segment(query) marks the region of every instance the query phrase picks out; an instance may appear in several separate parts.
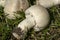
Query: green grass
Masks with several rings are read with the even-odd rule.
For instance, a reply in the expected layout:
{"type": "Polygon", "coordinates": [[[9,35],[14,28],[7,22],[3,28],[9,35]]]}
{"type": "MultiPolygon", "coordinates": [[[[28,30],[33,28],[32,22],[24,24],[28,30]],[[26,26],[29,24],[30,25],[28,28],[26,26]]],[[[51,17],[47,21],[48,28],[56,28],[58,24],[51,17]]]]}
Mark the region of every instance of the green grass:
{"type": "Polygon", "coordinates": [[[20,19],[19,17],[18,19],[17,16],[15,20],[11,20],[7,18],[6,19],[6,15],[4,15],[4,10],[3,12],[4,8],[5,7],[0,6],[0,40],[6,40],[10,39],[11,35],[11,31],[15,28],[13,27],[17,27],[18,23],[20,23],[24,18],[25,20],[25,16],[24,12],[22,12],[18,11],[17,13],[21,15],[20,19]],[[21,13],[22,14],[20,14],[20,13],[21,13]]]}
{"type": "MultiPolygon", "coordinates": [[[[60,40],[60,6],[58,5],[56,6],[54,6],[48,9],[47,9],[50,15],[50,22],[48,26],[44,29],[39,32],[34,32],[33,29],[28,31],[27,35],[26,36],[25,40],[60,40]]],[[[4,14],[4,10],[3,12],[4,7],[0,6],[0,40],[9,40],[11,36],[11,32],[16,26],[17,28],[18,23],[20,23],[24,18],[25,20],[25,16],[24,12],[22,12],[18,11],[17,13],[19,14],[20,12],[21,17],[19,18],[16,17],[16,20],[11,20],[7,18],[6,17],[4,14]]],[[[30,5],[34,5],[31,3],[33,1],[30,1],[30,5]]],[[[34,0],[34,1],[35,1],[36,0],[34,0]]]]}

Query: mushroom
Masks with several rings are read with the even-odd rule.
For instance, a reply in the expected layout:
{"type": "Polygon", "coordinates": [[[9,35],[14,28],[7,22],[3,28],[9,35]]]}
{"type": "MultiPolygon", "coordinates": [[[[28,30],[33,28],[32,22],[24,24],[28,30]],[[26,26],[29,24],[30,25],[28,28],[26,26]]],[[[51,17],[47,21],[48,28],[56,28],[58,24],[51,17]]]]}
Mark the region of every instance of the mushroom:
{"type": "Polygon", "coordinates": [[[26,19],[25,19],[21,22],[19,23],[17,28],[15,30],[14,29],[12,33],[15,38],[19,39],[23,37],[24,39],[24,36],[26,33],[30,28],[34,28],[34,31],[39,31],[43,29],[48,25],[49,21],[50,17],[49,19],[49,14],[45,8],[41,6],[37,5],[34,5],[32,6],[25,11],[26,19]],[[20,29],[20,30],[19,31],[19,29],[20,29]],[[20,34],[19,35],[19,33],[20,33],[20,34]]]}
{"type": "Polygon", "coordinates": [[[0,0],[0,6],[4,6],[3,7],[5,6],[5,1],[7,0],[0,0]]]}
{"type": "Polygon", "coordinates": [[[6,17],[9,19],[16,19],[16,17],[20,17],[20,15],[15,12],[19,11],[23,11],[21,10],[25,11],[29,6],[29,4],[27,0],[6,0],[4,9],[5,15],[8,15],[6,17]]]}
{"type": "Polygon", "coordinates": [[[40,5],[46,8],[52,7],[52,6],[60,4],[60,0],[36,0],[36,4],[39,5],[40,5]]]}

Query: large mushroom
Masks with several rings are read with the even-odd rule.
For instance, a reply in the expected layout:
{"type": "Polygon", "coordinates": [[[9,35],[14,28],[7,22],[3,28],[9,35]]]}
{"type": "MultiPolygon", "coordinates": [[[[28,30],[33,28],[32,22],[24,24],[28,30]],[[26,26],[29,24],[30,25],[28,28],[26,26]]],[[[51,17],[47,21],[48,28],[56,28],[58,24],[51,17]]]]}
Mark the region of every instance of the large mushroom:
{"type": "Polygon", "coordinates": [[[6,0],[4,10],[5,14],[8,19],[17,19],[15,18],[21,16],[15,12],[19,11],[23,11],[21,10],[25,11],[29,6],[29,4],[27,0],[6,0]]]}
{"type": "Polygon", "coordinates": [[[60,4],[60,0],[36,0],[36,4],[39,5],[40,5],[46,8],[52,7],[52,6],[60,4]]]}
{"type": "Polygon", "coordinates": [[[12,33],[15,38],[20,39],[23,37],[23,39],[26,33],[30,28],[34,28],[34,31],[39,31],[43,29],[48,25],[49,21],[50,17],[49,19],[49,14],[45,8],[41,6],[37,5],[34,5],[32,6],[25,11],[26,19],[19,23],[17,28],[13,30],[13,32],[12,33]]]}

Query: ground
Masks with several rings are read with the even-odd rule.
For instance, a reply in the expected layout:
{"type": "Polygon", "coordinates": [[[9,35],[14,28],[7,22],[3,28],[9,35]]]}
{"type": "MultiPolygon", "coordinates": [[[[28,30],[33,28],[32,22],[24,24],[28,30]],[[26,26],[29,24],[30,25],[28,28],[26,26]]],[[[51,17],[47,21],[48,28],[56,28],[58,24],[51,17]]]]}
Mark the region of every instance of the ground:
{"type": "MultiPolygon", "coordinates": [[[[34,30],[33,29],[28,31],[27,36],[26,34],[25,40],[60,40],[60,5],[55,5],[57,6],[54,6],[50,8],[47,9],[50,15],[50,22],[48,26],[44,29],[38,32],[34,32],[34,30]]],[[[25,17],[24,12],[17,11],[19,12],[16,13],[22,13],[20,15],[22,16],[20,18],[16,18],[16,20],[11,20],[7,18],[6,19],[6,15],[4,15],[4,10],[3,12],[4,7],[0,6],[0,40],[9,40],[11,37],[11,32],[16,26],[17,28],[18,23],[20,23],[24,18],[25,20],[25,17]]],[[[30,5],[33,5],[32,1],[33,0],[29,1],[30,5]]]]}

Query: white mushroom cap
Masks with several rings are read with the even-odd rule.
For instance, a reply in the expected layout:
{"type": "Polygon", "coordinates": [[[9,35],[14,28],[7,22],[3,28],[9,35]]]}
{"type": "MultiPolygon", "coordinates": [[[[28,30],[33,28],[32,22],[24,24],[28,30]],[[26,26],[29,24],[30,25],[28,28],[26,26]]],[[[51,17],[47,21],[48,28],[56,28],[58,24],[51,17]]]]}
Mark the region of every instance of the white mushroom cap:
{"type": "Polygon", "coordinates": [[[6,0],[4,10],[6,16],[7,14],[7,18],[12,19],[16,19],[14,18],[19,17],[21,16],[15,12],[19,11],[23,11],[21,10],[25,11],[29,6],[29,4],[27,0],[6,0]],[[17,17],[15,17],[15,16],[16,16],[17,17]]]}
{"type": "Polygon", "coordinates": [[[60,4],[60,0],[36,0],[36,4],[38,5],[42,5],[43,7],[48,8],[58,4],[60,4]]]}
{"type": "Polygon", "coordinates": [[[26,18],[33,17],[35,19],[32,19],[36,21],[36,24],[34,28],[37,32],[38,31],[46,27],[48,23],[50,18],[49,19],[49,14],[45,8],[41,6],[37,5],[33,5],[35,6],[32,6],[25,11],[26,17],[26,18]]]}
{"type": "Polygon", "coordinates": [[[5,6],[5,1],[7,0],[0,0],[0,6],[4,6],[3,7],[5,6]]]}

